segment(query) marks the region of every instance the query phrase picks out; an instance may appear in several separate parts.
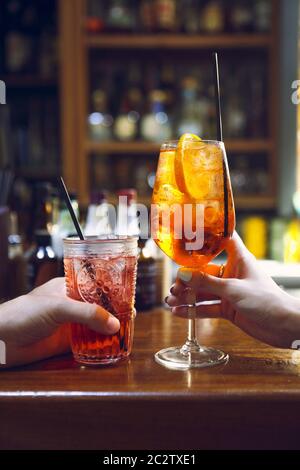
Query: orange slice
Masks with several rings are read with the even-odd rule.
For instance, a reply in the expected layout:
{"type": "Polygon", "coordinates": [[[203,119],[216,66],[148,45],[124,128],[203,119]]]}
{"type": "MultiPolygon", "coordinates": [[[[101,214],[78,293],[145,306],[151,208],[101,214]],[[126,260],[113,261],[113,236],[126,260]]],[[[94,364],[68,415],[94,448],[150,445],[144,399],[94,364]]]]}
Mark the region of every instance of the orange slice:
{"type": "Polygon", "coordinates": [[[201,138],[194,134],[186,133],[181,136],[179,140],[175,155],[174,164],[175,176],[177,185],[179,190],[187,195],[187,190],[184,171],[184,166],[183,162],[184,158],[184,155],[188,142],[200,142],[201,138]]]}
{"type": "Polygon", "coordinates": [[[194,200],[204,200],[213,196],[215,192],[219,193],[222,188],[218,188],[221,184],[223,159],[222,150],[217,145],[204,143],[199,137],[189,134],[183,135],[178,144],[174,163],[175,169],[176,182],[179,190],[194,200]]]}

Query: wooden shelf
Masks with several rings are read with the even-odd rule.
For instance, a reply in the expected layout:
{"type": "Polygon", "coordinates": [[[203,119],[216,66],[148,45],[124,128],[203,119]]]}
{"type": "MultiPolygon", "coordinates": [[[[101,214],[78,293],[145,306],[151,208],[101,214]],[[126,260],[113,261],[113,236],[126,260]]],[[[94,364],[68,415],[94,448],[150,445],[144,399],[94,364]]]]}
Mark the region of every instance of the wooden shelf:
{"type": "MultiPolygon", "coordinates": [[[[160,144],[144,142],[144,141],[121,142],[115,141],[98,142],[88,141],[86,144],[86,153],[104,153],[112,155],[115,154],[144,154],[158,154],[160,146],[160,144]]],[[[272,148],[272,142],[268,140],[252,140],[229,140],[225,142],[227,151],[233,153],[243,152],[248,153],[258,153],[269,152],[272,148]]]]}
{"type": "Polygon", "coordinates": [[[238,209],[247,209],[262,210],[275,209],[277,204],[276,198],[274,196],[254,195],[249,195],[245,196],[238,196],[234,198],[235,206],[238,209]]]}
{"type": "Polygon", "coordinates": [[[113,34],[99,34],[95,35],[85,36],[85,44],[87,48],[114,49],[203,49],[218,48],[223,49],[228,48],[232,49],[249,48],[262,48],[271,46],[272,42],[272,37],[268,34],[239,34],[199,35],[169,34],[113,34]]]}
{"type": "MultiPolygon", "coordinates": [[[[274,196],[264,195],[247,195],[234,197],[235,208],[239,210],[268,210],[276,208],[276,199],[274,196]]],[[[151,203],[151,196],[137,196],[137,202],[149,206],[151,203]]],[[[113,195],[109,197],[109,202],[112,204],[117,204],[118,201],[116,196],[113,195]]]]}

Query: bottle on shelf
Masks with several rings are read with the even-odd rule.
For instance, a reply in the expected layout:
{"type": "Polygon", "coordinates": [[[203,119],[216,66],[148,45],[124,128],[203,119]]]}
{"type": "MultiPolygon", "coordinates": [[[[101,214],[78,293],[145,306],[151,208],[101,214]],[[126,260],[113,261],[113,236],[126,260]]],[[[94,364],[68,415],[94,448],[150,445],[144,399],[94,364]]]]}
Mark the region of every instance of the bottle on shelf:
{"type": "Polygon", "coordinates": [[[85,23],[86,29],[88,33],[99,33],[105,30],[106,25],[105,10],[103,2],[96,0],[88,0],[87,9],[87,17],[85,23]]]}
{"type": "Polygon", "coordinates": [[[181,7],[180,12],[182,20],[182,28],[184,33],[191,34],[195,34],[199,33],[200,29],[200,7],[199,0],[181,0],[181,7]]]}
{"type": "Polygon", "coordinates": [[[114,124],[114,134],[117,139],[121,141],[130,141],[134,140],[137,136],[138,132],[138,122],[140,118],[139,112],[135,109],[135,105],[139,99],[138,95],[139,91],[138,89],[131,89],[125,95],[122,100],[119,114],[115,117],[114,124]]]}
{"type": "Polygon", "coordinates": [[[95,141],[110,140],[112,136],[113,118],[107,109],[107,105],[108,106],[106,93],[100,89],[96,89],[92,95],[92,101],[93,111],[88,117],[88,125],[90,138],[95,141]]]}
{"type": "Polygon", "coordinates": [[[132,0],[110,0],[106,18],[107,28],[111,31],[121,32],[125,32],[134,31],[136,28],[136,20],[135,9],[132,0]]]}
{"type": "Polygon", "coordinates": [[[272,1],[270,0],[255,0],[254,7],[254,27],[255,31],[265,33],[265,32],[269,32],[271,30],[272,14],[272,1]]]}
{"type": "Polygon", "coordinates": [[[58,275],[58,260],[52,247],[51,242],[51,235],[45,230],[37,230],[34,235],[35,241],[35,246],[26,253],[27,264],[28,290],[30,290],[41,285],[50,280],[58,275]]]}
{"type": "Polygon", "coordinates": [[[163,91],[158,89],[152,91],[149,96],[150,108],[149,112],[144,115],[141,120],[141,136],[144,140],[152,142],[162,142],[170,139],[172,134],[172,129],[169,117],[166,111],[165,105],[166,101],[166,93],[163,91]]]}
{"type": "Polygon", "coordinates": [[[176,5],[176,0],[154,0],[155,16],[155,29],[159,31],[173,32],[178,29],[178,23],[176,5]]]}
{"type": "Polygon", "coordinates": [[[93,191],[91,195],[90,202],[88,209],[85,227],[84,228],[84,234],[87,236],[97,236],[99,237],[111,234],[112,230],[110,223],[109,216],[109,206],[108,206],[106,193],[103,191],[93,191]]]}
{"type": "Polygon", "coordinates": [[[196,80],[193,76],[188,76],[183,79],[182,84],[182,90],[181,92],[182,96],[181,101],[180,116],[177,123],[177,135],[179,136],[185,133],[192,133],[196,135],[203,135],[203,126],[201,122],[201,118],[197,101],[198,97],[198,85],[196,80]]]}
{"type": "MultiPolygon", "coordinates": [[[[74,226],[68,210],[64,202],[61,201],[61,205],[57,219],[56,223],[52,225],[51,230],[52,246],[55,253],[58,259],[63,259],[63,239],[68,236],[74,234],[74,226]]],[[[79,207],[76,195],[75,193],[69,192],[72,206],[78,219],[79,217],[79,207]]]]}
{"type": "Polygon", "coordinates": [[[140,22],[139,29],[143,32],[151,32],[155,30],[155,11],[154,7],[153,0],[140,0],[139,5],[139,24],[140,22]]]}
{"type": "Polygon", "coordinates": [[[32,72],[32,66],[34,42],[32,37],[28,34],[28,30],[26,27],[26,9],[20,0],[7,0],[5,8],[5,68],[7,73],[13,73],[32,72]]]}
{"type": "Polygon", "coordinates": [[[208,0],[204,6],[201,12],[201,31],[212,34],[216,34],[220,33],[224,30],[225,26],[225,17],[223,5],[220,0],[208,0]]]}
{"type": "Polygon", "coordinates": [[[241,32],[248,32],[253,30],[254,23],[254,19],[253,2],[249,2],[248,0],[234,0],[230,9],[229,10],[229,19],[230,29],[234,32],[240,33],[241,32]]]}

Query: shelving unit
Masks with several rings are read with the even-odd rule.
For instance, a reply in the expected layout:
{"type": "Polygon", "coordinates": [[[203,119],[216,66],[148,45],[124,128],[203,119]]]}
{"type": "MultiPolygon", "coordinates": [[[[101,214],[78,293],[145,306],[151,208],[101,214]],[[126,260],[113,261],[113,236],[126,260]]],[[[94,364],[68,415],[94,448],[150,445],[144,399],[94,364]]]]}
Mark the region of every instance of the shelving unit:
{"type": "Polygon", "coordinates": [[[63,56],[61,82],[63,108],[62,113],[62,123],[63,169],[65,178],[69,187],[78,192],[80,202],[84,205],[88,204],[90,182],[89,181],[89,159],[92,154],[103,154],[111,156],[129,155],[138,158],[142,156],[158,155],[159,145],[142,141],[126,142],[111,141],[105,142],[95,142],[88,139],[86,128],[86,119],[88,112],[89,86],[89,54],[91,50],[114,51],[124,51],[128,54],[133,54],[135,50],[142,50],[146,55],[152,51],[171,50],[180,52],[189,50],[194,51],[227,50],[264,51],[268,59],[266,65],[269,84],[269,94],[266,106],[268,110],[268,139],[247,139],[229,140],[225,143],[228,154],[246,153],[256,155],[263,154],[267,155],[270,180],[270,188],[262,195],[237,196],[235,200],[238,209],[257,210],[267,210],[276,208],[277,200],[277,138],[278,132],[277,123],[278,109],[277,105],[278,89],[278,32],[279,4],[278,0],[273,0],[272,31],[268,34],[230,34],[208,35],[162,34],[104,34],[89,35],[85,32],[84,23],[86,8],[86,0],[73,0],[72,3],[60,1],[61,49],[63,56]]]}

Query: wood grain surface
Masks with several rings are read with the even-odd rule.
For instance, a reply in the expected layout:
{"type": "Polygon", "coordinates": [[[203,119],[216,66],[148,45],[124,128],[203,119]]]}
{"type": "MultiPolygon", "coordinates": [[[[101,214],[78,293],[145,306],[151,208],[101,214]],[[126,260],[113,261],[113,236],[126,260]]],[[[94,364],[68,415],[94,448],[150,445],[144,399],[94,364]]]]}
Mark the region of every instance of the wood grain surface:
{"type": "Polygon", "coordinates": [[[134,349],[130,360],[111,367],[93,368],[81,367],[74,362],[71,356],[54,358],[28,366],[0,373],[0,448],[7,449],[233,449],[300,448],[300,352],[286,351],[272,348],[254,340],[229,323],[222,320],[202,320],[198,322],[198,336],[203,345],[219,347],[230,354],[229,364],[210,369],[183,371],[170,371],[155,363],[152,355],[160,348],[184,343],[187,325],[186,321],[172,316],[169,311],[157,310],[137,315],[134,349]]]}

